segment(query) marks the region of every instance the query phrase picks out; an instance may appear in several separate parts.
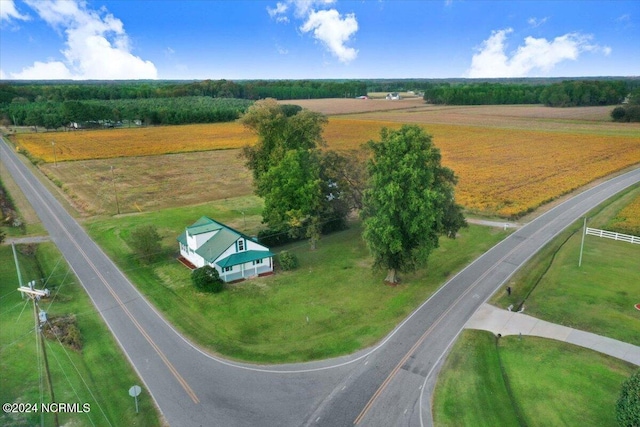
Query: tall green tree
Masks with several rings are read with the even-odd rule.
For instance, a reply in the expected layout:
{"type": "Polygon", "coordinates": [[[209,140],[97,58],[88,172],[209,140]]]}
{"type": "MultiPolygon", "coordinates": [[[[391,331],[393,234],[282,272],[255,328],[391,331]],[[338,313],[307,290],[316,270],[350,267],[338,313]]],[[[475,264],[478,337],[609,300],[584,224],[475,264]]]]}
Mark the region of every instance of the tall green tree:
{"type": "Polygon", "coordinates": [[[155,226],[151,225],[142,225],[133,230],[129,240],[129,244],[136,256],[144,262],[149,262],[153,261],[160,251],[160,246],[161,238],[155,226]]]}
{"type": "Polygon", "coordinates": [[[283,159],[277,164],[271,167],[263,176],[258,185],[258,192],[264,199],[263,220],[272,228],[278,230],[286,230],[294,237],[309,237],[313,249],[320,235],[324,204],[320,171],[320,164],[315,150],[296,149],[286,151],[283,159]]]}
{"type": "Polygon", "coordinates": [[[240,122],[259,137],[257,144],[244,147],[242,153],[253,173],[255,184],[258,185],[261,177],[269,168],[278,164],[284,157],[287,150],[308,149],[314,149],[325,144],[322,138],[323,126],[328,122],[324,115],[307,110],[279,104],[276,100],[268,98],[253,104],[241,118],[240,122]]]}
{"type": "Polygon", "coordinates": [[[323,229],[323,224],[337,219],[343,221],[347,213],[336,189],[337,181],[325,166],[324,156],[318,147],[325,144],[322,138],[322,130],[327,121],[326,116],[294,106],[281,105],[271,98],[254,103],[240,121],[258,136],[257,144],[244,147],[243,153],[247,166],[253,171],[255,192],[264,199],[263,220],[273,230],[287,232],[294,238],[309,237],[313,249],[323,229]]]}
{"type": "Polygon", "coordinates": [[[455,203],[454,192],[456,178],[452,170],[441,165],[440,150],[432,144],[431,138],[421,127],[405,125],[399,130],[382,129],[380,142],[370,141],[368,145],[374,155],[368,163],[369,187],[364,194],[362,216],[364,223],[363,237],[374,257],[374,268],[387,269],[386,283],[398,283],[398,272],[409,272],[425,264],[431,251],[438,247],[439,236],[444,235],[453,238],[461,227],[466,226],[461,207],[455,203]]]}

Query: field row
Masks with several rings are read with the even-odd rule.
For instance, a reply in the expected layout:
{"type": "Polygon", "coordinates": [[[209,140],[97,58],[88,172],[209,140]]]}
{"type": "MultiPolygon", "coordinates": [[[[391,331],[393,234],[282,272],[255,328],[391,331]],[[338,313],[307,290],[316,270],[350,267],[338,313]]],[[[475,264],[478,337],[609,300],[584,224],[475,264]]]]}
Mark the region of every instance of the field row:
{"type": "MultiPolygon", "coordinates": [[[[442,152],[444,164],[454,170],[458,176],[457,201],[472,211],[509,217],[518,217],[535,209],[541,205],[590,182],[640,162],[640,136],[606,135],[524,130],[441,124],[424,125],[442,152]]],[[[32,156],[50,162],[59,161],[157,155],[238,148],[255,141],[256,137],[237,123],[216,124],[49,134],[25,134],[16,136],[19,149],[26,149],[32,156]],[[55,147],[50,143],[55,137],[55,147]]],[[[323,133],[329,148],[343,151],[360,149],[366,141],[378,138],[380,129],[384,126],[398,128],[401,123],[389,121],[374,121],[335,117],[330,120],[323,133]]],[[[77,167],[69,162],[63,182],[73,184],[67,180],[80,172],[73,169],[77,167]]],[[[175,188],[184,192],[193,181],[175,182],[175,188]]],[[[140,182],[135,171],[128,178],[130,187],[138,186],[140,182]]],[[[212,177],[219,175],[220,164],[209,164],[212,177]]],[[[196,164],[193,158],[189,163],[181,165],[185,170],[196,164]]],[[[244,181],[249,177],[244,169],[238,178],[244,181]]],[[[226,175],[225,185],[234,178],[226,175]]],[[[215,186],[210,188],[211,193],[219,193],[215,186]]],[[[163,196],[172,199],[174,194],[170,192],[163,196]]],[[[156,182],[162,182],[163,176],[157,175],[156,182]]],[[[48,168],[55,178],[56,170],[48,168]]],[[[244,189],[250,188],[250,184],[245,182],[244,189]]],[[[167,158],[157,162],[171,162],[167,158]]],[[[232,162],[241,167],[241,161],[232,162]]]]}
{"type": "Polygon", "coordinates": [[[608,228],[621,233],[640,236],[640,194],[634,200],[619,212],[615,218],[609,223],[608,228]]]}

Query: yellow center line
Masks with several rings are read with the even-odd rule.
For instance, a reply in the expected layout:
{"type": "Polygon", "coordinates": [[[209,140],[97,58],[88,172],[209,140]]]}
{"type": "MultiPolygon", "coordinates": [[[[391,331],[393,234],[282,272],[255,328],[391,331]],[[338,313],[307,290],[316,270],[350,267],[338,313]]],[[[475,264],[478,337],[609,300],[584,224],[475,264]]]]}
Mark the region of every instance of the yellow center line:
{"type": "MultiPolygon", "coordinates": [[[[501,263],[510,256],[525,243],[525,239],[507,253],[490,268],[488,269],[469,286],[466,291],[462,293],[446,311],[441,314],[438,318],[423,334],[416,342],[396,366],[370,399],[353,423],[355,425],[361,422],[364,417],[387,386],[395,376],[400,369],[433,330],[458,303],[482,280],[501,263]]],[[[535,233],[534,235],[543,231],[550,224],[547,224],[535,233]]]]}
{"type": "Polygon", "coordinates": [[[155,351],[189,396],[196,404],[200,402],[199,399],[193,390],[146,331],[129,310],[107,281],[80,246],[73,236],[56,215],[46,202],[35,189],[27,179],[20,169],[16,166],[18,172],[39,199],[73,244],[82,255],[87,262],[116,301],[121,308],[155,351]]]}

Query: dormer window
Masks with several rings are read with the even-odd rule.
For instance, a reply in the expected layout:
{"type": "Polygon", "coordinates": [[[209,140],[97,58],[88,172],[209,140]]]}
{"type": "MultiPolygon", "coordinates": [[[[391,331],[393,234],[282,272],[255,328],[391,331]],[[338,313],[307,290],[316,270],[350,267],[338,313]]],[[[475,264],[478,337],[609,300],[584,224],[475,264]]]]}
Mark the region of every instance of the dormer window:
{"type": "Polygon", "coordinates": [[[239,239],[237,243],[238,251],[239,252],[244,251],[244,241],[243,239],[239,239]]]}

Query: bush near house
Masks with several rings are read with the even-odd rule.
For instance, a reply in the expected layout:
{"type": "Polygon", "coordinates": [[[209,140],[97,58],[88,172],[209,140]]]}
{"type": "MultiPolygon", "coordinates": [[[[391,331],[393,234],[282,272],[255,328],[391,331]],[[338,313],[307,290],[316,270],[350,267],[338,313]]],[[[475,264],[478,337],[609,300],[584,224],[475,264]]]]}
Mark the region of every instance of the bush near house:
{"type": "Polygon", "coordinates": [[[298,266],[298,259],[295,254],[288,251],[283,251],[278,255],[278,260],[279,264],[283,271],[295,270],[298,266]]]}
{"type": "Polygon", "coordinates": [[[207,265],[193,271],[191,276],[192,282],[197,289],[201,291],[214,293],[218,293],[222,291],[224,287],[224,282],[220,279],[218,271],[213,267],[207,265]]]}

